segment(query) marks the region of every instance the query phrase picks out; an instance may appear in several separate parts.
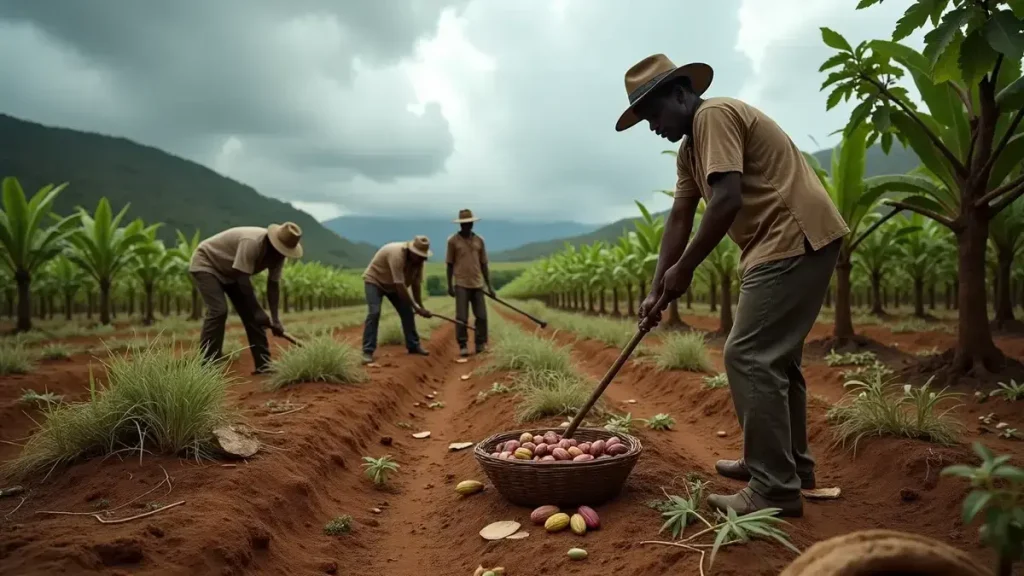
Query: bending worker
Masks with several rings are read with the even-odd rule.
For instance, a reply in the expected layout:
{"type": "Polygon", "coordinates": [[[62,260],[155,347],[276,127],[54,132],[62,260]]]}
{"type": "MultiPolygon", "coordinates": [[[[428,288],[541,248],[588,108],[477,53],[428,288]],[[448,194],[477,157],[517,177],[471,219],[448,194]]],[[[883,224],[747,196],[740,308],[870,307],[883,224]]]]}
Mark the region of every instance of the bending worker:
{"type": "Polygon", "coordinates": [[[424,264],[432,254],[427,236],[416,236],[412,241],[388,243],[378,250],[365,271],[363,277],[368,313],[364,325],[362,363],[371,363],[376,349],[382,302],[385,297],[389,300],[399,315],[408,353],[426,356],[430,354],[422,348],[415,324],[414,313],[429,319],[432,315],[422,304],[422,281],[424,264]],[[412,295],[408,294],[411,286],[412,295]]]}

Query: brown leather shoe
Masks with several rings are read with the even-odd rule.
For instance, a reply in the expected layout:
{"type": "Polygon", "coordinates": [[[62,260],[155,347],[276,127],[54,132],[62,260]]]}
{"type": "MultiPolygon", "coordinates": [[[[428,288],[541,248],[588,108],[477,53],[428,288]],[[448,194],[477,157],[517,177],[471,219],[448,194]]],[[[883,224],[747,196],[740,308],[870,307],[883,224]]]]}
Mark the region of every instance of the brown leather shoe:
{"type": "MultiPolygon", "coordinates": [[[[716,462],[715,467],[718,474],[724,477],[744,481],[750,481],[751,475],[742,458],[737,460],[720,460],[716,462]]],[[[801,489],[806,490],[812,490],[816,488],[816,482],[813,475],[809,478],[801,477],[801,489]]]]}
{"type": "Polygon", "coordinates": [[[713,494],[708,496],[707,504],[725,513],[730,507],[740,516],[768,508],[780,508],[778,515],[784,517],[802,517],[803,503],[801,496],[788,500],[770,500],[761,496],[748,487],[733,495],[723,495],[713,494]]]}

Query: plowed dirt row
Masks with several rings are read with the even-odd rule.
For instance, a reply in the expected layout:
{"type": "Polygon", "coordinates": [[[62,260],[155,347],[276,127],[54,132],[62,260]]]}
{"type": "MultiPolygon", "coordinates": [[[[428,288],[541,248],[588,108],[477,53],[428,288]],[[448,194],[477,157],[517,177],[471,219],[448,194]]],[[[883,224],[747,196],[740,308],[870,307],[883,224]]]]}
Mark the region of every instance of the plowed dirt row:
{"type": "MultiPolygon", "coordinates": [[[[800,549],[829,537],[861,529],[884,527],[927,535],[965,550],[991,564],[991,554],[977,543],[975,528],[962,526],[958,508],[969,487],[955,479],[938,477],[941,468],[955,462],[974,462],[968,444],[979,438],[998,453],[1012,454],[1017,462],[1024,460],[1024,450],[1020,442],[977,436],[973,426],[978,412],[1004,408],[995,403],[959,409],[968,431],[963,444],[948,449],[924,442],[898,439],[870,439],[863,441],[856,455],[833,444],[829,425],[825,421],[826,399],[834,400],[843,393],[839,370],[805,357],[804,373],[809,389],[809,432],[813,452],[818,462],[818,483],[822,486],[840,486],[844,494],[839,501],[805,502],[804,518],[793,520],[788,532],[800,549]]],[[[638,431],[646,450],[627,488],[645,490],[645,471],[651,468],[672,470],[665,477],[695,471],[711,481],[715,490],[734,492],[745,484],[718,477],[714,471],[715,459],[739,457],[743,440],[727,389],[709,390],[702,388],[702,374],[658,371],[649,361],[629,361],[605,393],[608,407],[641,418],[664,412],[674,416],[678,425],[669,432],[638,431]]],[[[791,553],[776,546],[758,543],[732,548],[715,563],[715,573],[777,573],[793,558],[791,553]],[[748,563],[758,569],[745,572],[741,566],[748,563]]],[[[596,341],[578,340],[572,334],[556,333],[555,340],[569,347],[582,370],[596,379],[601,378],[620,352],[596,341]]],[[[678,555],[672,549],[649,551],[665,560],[678,555]]],[[[722,369],[720,349],[712,348],[711,359],[718,369],[722,369]]],[[[513,316],[507,316],[525,329],[534,330],[533,325],[513,316]]]]}

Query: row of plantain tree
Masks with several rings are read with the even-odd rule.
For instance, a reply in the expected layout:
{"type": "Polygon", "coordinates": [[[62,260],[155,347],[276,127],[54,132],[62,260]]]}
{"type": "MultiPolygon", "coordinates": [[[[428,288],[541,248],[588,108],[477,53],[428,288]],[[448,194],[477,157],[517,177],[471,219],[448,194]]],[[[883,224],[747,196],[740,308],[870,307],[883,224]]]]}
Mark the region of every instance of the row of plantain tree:
{"type": "MultiPolygon", "coordinates": [[[[840,345],[855,337],[851,307],[860,287],[867,287],[874,312],[882,312],[887,289],[909,290],[917,314],[923,316],[925,293],[932,302],[936,285],[943,285],[958,316],[958,341],[950,368],[954,372],[1000,369],[1006,359],[994,343],[989,315],[989,293],[994,295],[995,324],[1002,327],[1013,321],[1013,301],[1020,298],[1021,270],[1017,260],[1024,246],[1024,211],[1020,197],[1024,192],[1024,80],[1021,76],[1021,59],[1024,54],[1024,5],[1003,0],[917,0],[897,23],[891,39],[863,42],[855,47],[833,30],[822,28],[823,41],[837,51],[820,68],[830,72],[821,89],[830,91],[827,108],[852,99],[860,101],[843,132],[843,143],[834,150],[829,171],[811,156],[807,157],[853,232],[844,239],[835,277],[835,338],[840,345]],[[865,178],[865,151],[877,142],[887,154],[895,144],[911,148],[923,164],[911,173],[865,178]],[[921,28],[929,28],[922,53],[899,42],[921,28]],[[917,105],[904,84],[910,78],[924,105],[917,105]]],[[[636,286],[642,299],[657,256],[657,229],[664,224],[642,208],[643,220],[614,244],[570,248],[541,262],[504,291],[510,295],[553,297],[558,305],[578,307],[584,293],[598,295],[636,286]]],[[[738,248],[725,239],[698,273],[713,294],[719,285],[723,303],[731,302],[738,248]]],[[[856,9],[867,9],[881,0],[861,0],[856,9]]],[[[731,311],[723,310],[722,329],[731,325],[731,311]]],[[[673,307],[667,322],[678,324],[678,311],[673,307]]]]}
{"type": "MultiPolygon", "coordinates": [[[[139,219],[126,221],[127,205],[115,214],[108,200],[102,197],[92,213],[80,207],[75,214],[61,217],[53,213],[53,203],[66,185],[47,185],[28,198],[16,178],[6,177],[2,184],[2,210],[0,214],[0,283],[6,296],[8,314],[15,317],[17,331],[31,330],[33,317],[52,317],[58,310],[69,321],[84,308],[89,319],[96,313],[101,324],[110,324],[119,310],[133,316],[137,300],[144,325],[153,324],[158,310],[166,316],[171,314],[172,302],[177,315],[187,310],[191,319],[199,319],[202,309],[202,302],[188,272],[188,265],[202,237],[197,229],[191,236],[177,230],[177,244],[168,247],[157,236],[161,223],[147,224],[139,219]]],[[[362,284],[358,276],[315,262],[288,262],[281,277],[284,311],[343,306],[363,301],[362,284]]],[[[263,297],[264,284],[256,281],[255,285],[263,297]]]]}

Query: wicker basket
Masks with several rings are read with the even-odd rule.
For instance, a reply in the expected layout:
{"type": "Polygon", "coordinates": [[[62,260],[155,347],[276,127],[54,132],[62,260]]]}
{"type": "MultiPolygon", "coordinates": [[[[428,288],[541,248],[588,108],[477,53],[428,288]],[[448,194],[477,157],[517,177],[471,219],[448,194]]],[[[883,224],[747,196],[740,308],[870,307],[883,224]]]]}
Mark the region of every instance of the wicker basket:
{"type": "Polygon", "coordinates": [[[544,505],[570,506],[587,505],[594,506],[602,504],[618,495],[639,457],[643,447],[637,438],[623,434],[615,434],[603,429],[578,429],[572,436],[580,442],[591,442],[616,436],[630,449],[627,453],[613,457],[582,462],[560,461],[541,462],[517,460],[504,460],[491,456],[497,443],[518,439],[525,431],[538,436],[552,429],[548,429],[522,430],[496,434],[477,444],[474,455],[495,488],[511,503],[522,506],[533,507],[544,505]]]}

